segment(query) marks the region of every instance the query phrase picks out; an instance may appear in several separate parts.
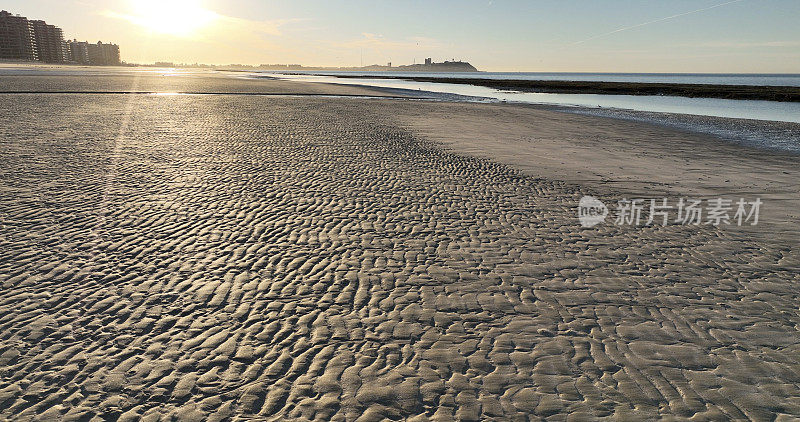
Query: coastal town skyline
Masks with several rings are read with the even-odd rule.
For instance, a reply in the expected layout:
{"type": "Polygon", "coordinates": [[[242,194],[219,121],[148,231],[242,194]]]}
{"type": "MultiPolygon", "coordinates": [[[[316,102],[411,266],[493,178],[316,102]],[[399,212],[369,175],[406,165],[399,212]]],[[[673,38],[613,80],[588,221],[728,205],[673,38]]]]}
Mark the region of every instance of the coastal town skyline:
{"type": "Polygon", "coordinates": [[[421,14],[414,12],[420,9],[387,2],[376,5],[355,1],[333,5],[309,0],[290,4],[266,4],[252,1],[224,2],[213,0],[132,1],[126,0],[73,0],[56,3],[40,0],[8,0],[3,9],[63,27],[66,39],[110,39],[123,47],[122,60],[133,64],[158,62],[256,65],[274,63],[338,67],[393,63],[402,64],[420,63],[425,57],[468,61],[480,70],[493,71],[767,73],[795,73],[800,71],[800,34],[793,22],[800,13],[800,3],[777,0],[765,4],[744,0],[724,1],[680,1],[665,3],[633,3],[621,8],[619,2],[559,2],[470,1],[457,4],[438,2],[421,14]]]}
{"type": "Polygon", "coordinates": [[[119,45],[101,42],[92,43],[75,39],[65,39],[64,32],[59,26],[47,23],[46,21],[27,17],[4,10],[0,10],[0,60],[6,60],[28,62],[37,62],[53,64],[110,65],[121,65],[119,45]]]}

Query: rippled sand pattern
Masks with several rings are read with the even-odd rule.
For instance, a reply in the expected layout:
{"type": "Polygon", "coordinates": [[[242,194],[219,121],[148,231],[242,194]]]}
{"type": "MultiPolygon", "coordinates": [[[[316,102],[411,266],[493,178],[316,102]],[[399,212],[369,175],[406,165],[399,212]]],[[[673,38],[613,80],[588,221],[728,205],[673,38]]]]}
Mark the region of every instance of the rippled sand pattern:
{"type": "Polygon", "coordinates": [[[581,193],[577,188],[524,176],[508,167],[441,151],[394,124],[389,114],[370,110],[376,100],[260,97],[173,97],[90,95],[2,96],[0,114],[11,117],[0,128],[0,281],[0,418],[87,420],[273,418],[355,420],[414,418],[444,420],[628,417],[638,419],[669,415],[702,419],[800,417],[800,353],[797,252],[746,243],[707,228],[620,229],[611,225],[588,230],[578,228],[574,206],[581,193]]]}

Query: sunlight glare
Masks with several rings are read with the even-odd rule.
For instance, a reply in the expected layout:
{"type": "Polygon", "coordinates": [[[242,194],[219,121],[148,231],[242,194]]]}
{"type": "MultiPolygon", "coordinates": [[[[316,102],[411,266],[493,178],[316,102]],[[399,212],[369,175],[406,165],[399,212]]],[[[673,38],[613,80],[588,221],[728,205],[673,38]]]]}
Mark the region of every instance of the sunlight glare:
{"type": "Polygon", "coordinates": [[[217,20],[219,16],[214,12],[203,7],[200,0],[131,0],[131,4],[134,14],[130,20],[154,32],[179,36],[188,36],[195,35],[197,31],[217,20]]]}

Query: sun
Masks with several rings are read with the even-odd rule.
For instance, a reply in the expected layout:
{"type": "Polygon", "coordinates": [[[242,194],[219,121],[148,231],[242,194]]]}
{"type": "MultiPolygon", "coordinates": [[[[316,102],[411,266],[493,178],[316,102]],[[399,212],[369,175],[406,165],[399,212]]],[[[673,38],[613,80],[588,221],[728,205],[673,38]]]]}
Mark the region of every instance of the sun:
{"type": "Polygon", "coordinates": [[[133,12],[129,20],[153,32],[178,36],[191,36],[218,19],[219,15],[214,12],[203,7],[199,0],[131,0],[131,5],[133,12]]]}

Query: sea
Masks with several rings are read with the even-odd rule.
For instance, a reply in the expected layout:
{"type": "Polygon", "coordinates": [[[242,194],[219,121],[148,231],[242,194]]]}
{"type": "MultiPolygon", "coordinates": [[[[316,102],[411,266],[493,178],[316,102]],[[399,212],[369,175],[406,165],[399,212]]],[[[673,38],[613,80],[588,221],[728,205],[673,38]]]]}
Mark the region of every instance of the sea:
{"type": "Polygon", "coordinates": [[[730,141],[757,148],[800,154],[800,103],[788,102],[659,96],[535,93],[496,89],[476,85],[448,83],[447,78],[460,78],[579,81],[636,82],[764,86],[800,86],[800,74],[707,74],[579,73],[490,72],[449,73],[395,72],[332,72],[306,71],[286,73],[268,71],[252,74],[256,77],[266,76],[300,81],[368,86],[410,93],[425,93],[436,99],[533,104],[553,107],[563,111],[648,122],[681,129],[711,134],[730,141]],[[419,82],[406,79],[380,79],[373,76],[412,77],[438,77],[442,82],[419,82]]]}
{"type": "MultiPolygon", "coordinates": [[[[580,81],[637,82],[766,86],[789,86],[800,87],[800,74],[680,74],[658,73],[571,73],[503,72],[441,73],[406,72],[336,72],[302,71],[287,73],[275,71],[255,71],[251,72],[230,72],[231,77],[261,78],[265,77],[314,82],[371,86],[387,90],[435,100],[481,102],[499,102],[529,104],[567,112],[646,122],[689,131],[711,134],[725,140],[747,146],[800,156],[800,103],[786,102],[655,96],[532,93],[502,90],[466,84],[447,83],[448,78],[472,78],[580,81]],[[442,82],[418,82],[405,79],[380,79],[373,76],[416,77],[438,77],[442,82]],[[351,78],[336,78],[343,75],[351,78]]],[[[85,75],[141,73],[175,74],[198,72],[191,69],[133,68],[43,67],[0,64],[0,75],[85,75]]]]}
{"type": "Polygon", "coordinates": [[[362,72],[292,71],[291,73],[337,76],[347,75],[354,76],[432,77],[445,79],[449,78],[472,79],[523,80],[618,82],[661,83],[690,84],[741,85],[756,86],[800,86],[800,74],[715,74],[693,73],[574,73],[566,72],[558,73],[536,72],[468,72],[446,73],[404,72],[362,72]]]}

